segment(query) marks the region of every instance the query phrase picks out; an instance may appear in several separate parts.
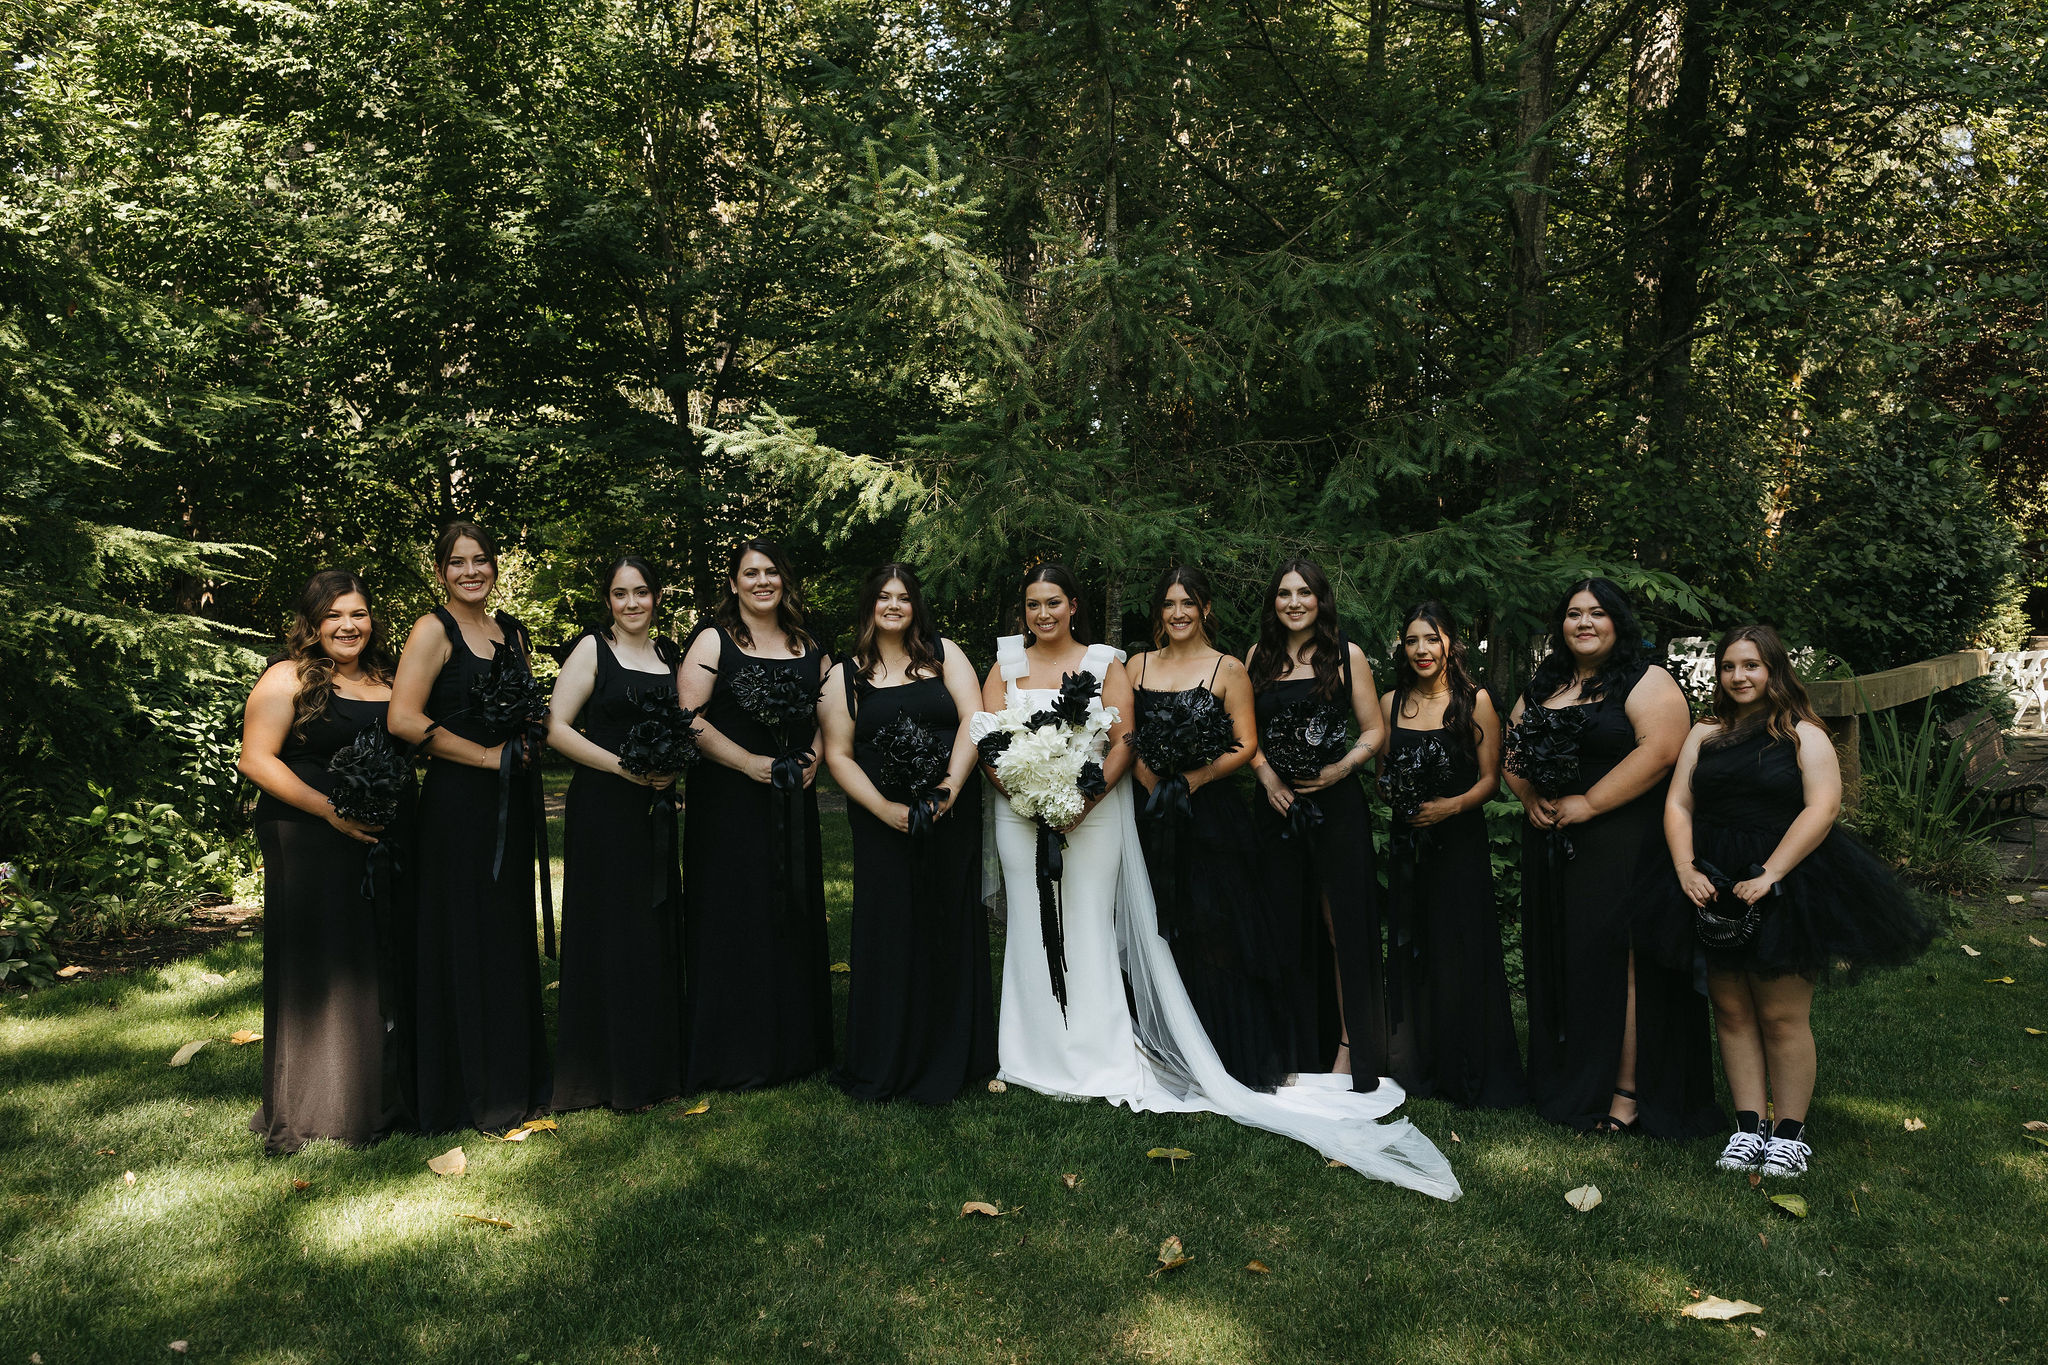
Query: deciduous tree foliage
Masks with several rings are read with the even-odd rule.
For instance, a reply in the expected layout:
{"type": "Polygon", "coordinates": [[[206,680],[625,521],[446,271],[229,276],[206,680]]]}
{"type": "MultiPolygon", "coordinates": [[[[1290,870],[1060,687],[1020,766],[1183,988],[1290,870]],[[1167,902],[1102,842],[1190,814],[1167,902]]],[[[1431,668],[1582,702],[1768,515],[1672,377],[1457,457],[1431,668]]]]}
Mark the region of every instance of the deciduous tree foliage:
{"type": "MultiPolygon", "coordinates": [[[[200,0],[0,1],[11,57],[0,86],[10,187],[0,202],[1,655],[7,789],[43,789],[54,754],[106,778],[154,708],[238,667],[237,629],[272,635],[312,568],[360,567],[401,617],[429,593],[421,546],[452,513],[488,522],[516,548],[518,606],[547,638],[594,614],[590,577],[606,555],[633,548],[674,576],[679,627],[718,590],[725,547],[756,528],[792,539],[831,626],[863,564],[899,551],[927,565],[945,624],[982,649],[1027,561],[1057,554],[1085,569],[1114,633],[1134,634],[1152,576],[1174,560],[1202,561],[1221,582],[1230,643],[1244,643],[1271,563],[1299,551],[1330,565],[1353,633],[1382,655],[1402,604],[1428,593],[1467,614],[1507,687],[1560,586],[1594,570],[1630,584],[1662,636],[1762,615],[1867,670],[2014,630],[2044,511],[2042,215],[2048,15],[2001,0],[1853,0],[1831,7],[1679,0],[854,2],[850,0],[340,0],[257,6],[200,0]]],[[[126,781],[161,783],[196,751],[169,740],[126,781]]],[[[34,841],[32,810],[0,810],[0,846],[34,841]]]]}

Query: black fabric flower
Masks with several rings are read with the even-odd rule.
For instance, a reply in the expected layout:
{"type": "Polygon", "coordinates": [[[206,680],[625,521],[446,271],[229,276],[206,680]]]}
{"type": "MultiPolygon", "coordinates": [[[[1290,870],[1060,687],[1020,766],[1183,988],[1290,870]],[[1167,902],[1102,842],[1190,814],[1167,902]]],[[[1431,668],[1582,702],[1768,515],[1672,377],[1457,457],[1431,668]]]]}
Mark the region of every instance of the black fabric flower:
{"type": "Polygon", "coordinates": [[[1089,800],[1097,800],[1106,795],[1108,787],[1104,770],[1101,764],[1093,761],[1087,761],[1082,766],[1076,784],[1077,788],[1083,796],[1089,800]]]}
{"type": "Polygon", "coordinates": [[[1029,728],[1035,729],[1048,724],[1080,726],[1087,722],[1091,702],[1100,695],[1100,681],[1092,673],[1083,672],[1064,674],[1058,693],[1049,706],[1033,714],[1028,722],[1029,728]]]}
{"type": "Polygon", "coordinates": [[[1578,779],[1580,764],[1580,740],[1588,720],[1583,707],[1551,708],[1533,704],[1526,707],[1522,720],[1508,729],[1504,742],[1506,769],[1526,779],[1546,798],[1564,794],[1578,779]]]}
{"type": "Polygon", "coordinates": [[[1241,748],[1227,710],[1216,696],[1204,687],[1183,692],[1163,693],[1153,698],[1150,693],[1136,730],[1135,742],[1139,756],[1153,773],[1162,778],[1169,778],[1207,766],[1224,754],[1241,748]]]}
{"type": "Polygon", "coordinates": [[[1452,776],[1450,756],[1440,735],[1427,733],[1416,743],[1393,749],[1387,754],[1382,786],[1397,818],[1403,821],[1412,820],[1426,802],[1450,794],[1452,776]]]}
{"type": "Polygon", "coordinates": [[[1292,782],[1312,780],[1325,768],[1341,759],[1350,747],[1346,723],[1346,711],[1341,703],[1309,696],[1278,709],[1263,728],[1260,744],[1268,762],[1283,779],[1292,782]]]}
{"type": "Polygon", "coordinates": [[[1010,747],[1013,737],[1008,731],[991,731],[976,743],[981,762],[993,767],[998,757],[1010,747]]]}
{"type": "Polygon", "coordinates": [[[877,767],[872,775],[879,790],[892,796],[915,797],[941,787],[946,777],[952,753],[953,731],[939,732],[919,723],[905,713],[880,729],[870,743],[877,767]]]}
{"type": "Polygon", "coordinates": [[[679,705],[676,694],[670,688],[630,689],[628,696],[641,715],[625,732],[616,752],[621,767],[635,776],[675,775],[700,758],[694,726],[696,711],[679,705]]]}
{"type": "Polygon", "coordinates": [[[392,740],[381,725],[370,725],[359,731],[351,744],[334,754],[328,765],[331,782],[330,802],[339,816],[369,826],[389,826],[397,817],[401,795],[413,774],[411,760],[392,740]]]}
{"type": "Polygon", "coordinates": [[[544,742],[549,705],[548,689],[524,667],[517,653],[502,641],[495,643],[489,673],[471,682],[470,704],[486,732],[505,743],[524,737],[535,753],[544,742]]]}
{"type": "Polygon", "coordinates": [[[736,701],[757,721],[769,730],[785,754],[807,749],[816,727],[817,691],[793,670],[767,667],[757,663],[736,670],[729,683],[736,701]]]}

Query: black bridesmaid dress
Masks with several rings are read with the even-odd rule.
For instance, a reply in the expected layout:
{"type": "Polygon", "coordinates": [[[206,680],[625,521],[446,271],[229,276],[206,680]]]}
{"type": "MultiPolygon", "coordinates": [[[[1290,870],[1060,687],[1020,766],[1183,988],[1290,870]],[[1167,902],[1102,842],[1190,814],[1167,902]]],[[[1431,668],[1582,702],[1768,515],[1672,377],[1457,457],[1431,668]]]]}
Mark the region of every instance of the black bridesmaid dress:
{"type": "MultiPolygon", "coordinates": [[[[539,772],[513,768],[508,790],[501,790],[501,773],[430,758],[420,794],[416,858],[418,907],[416,1006],[418,1117],[422,1131],[504,1130],[546,1112],[551,1100],[550,1066],[541,1005],[534,908],[536,843],[532,791],[539,772]],[[505,830],[502,872],[494,877],[493,863],[501,822],[505,830]]],[[[434,609],[451,641],[451,656],[434,681],[425,711],[442,729],[483,746],[495,746],[506,737],[488,732],[471,710],[470,684],[489,675],[491,662],[472,653],[451,613],[434,609]]],[[[516,657],[530,658],[523,627],[501,612],[496,622],[516,657]]]]}
{"type": "MultiPolygon", "coordinates": [[[[1523,858],[1523,940],[1529,1023],[1528,1087],[1539,1114],[1553,1122],[1587,1132],[1611,1111],[1626,1021],[1632,897],[1645,858],[1665,858],[1661,821],[1667,783],[1662,780],[1628,804],[1561,831],[1543,831],[1525,823],[1523,858]]],[[[1725,1133],[1730,1126],[1715,1100],[1707,1003],[1688,972],[1673,971],[1644,955],[1636,960],[1636,1090],[1641,1131],[1656,1137],[1683,1138],[1725,1133]]],[[[1646,663],[1591,704],[1579,742],[1579,778],[1567,794],[1585,794],[1635,749],[1634,729],[1625,711],[1627,698],[1649,669],[1646,663]]]]}
{"type": "MultiPolygon", "coordinates": [[[[1391,823],[1388,865],[1390,922],[1389,1005],[1398,1038],[1407,1034],[1408,1046],[1396,1046],[1397,1078],[1412,1097],[1444,1099],[1466,1108],[1505,1108],[1526,1104],[1528,1091],[1511,1012],[1484,811],[1476,808],[1427,826],[1411,827],[1396,816],[1391,823]]],[[[1389,756],[1430,747],[1444,754],[1444,778],[1436,796],[1468,792],[1479,780],[1477,755],[1454,743],[1446,729],[1406,729],[1396,723],[1389,734],[1389,756]]]]}
{"type": "MultiPolygon", "coordinates": [[[[1713,968],[1770,977],[1792,974],[1816,976],[1844,968],[1852,977],[1867,969],[1902,966],[1920,957],[1936,932],[1886,865],[1839,825],[1780,882],[1781,892],[1764,898],[1762,919],[1752,941],[1742,948],[1703,948],[1694,934],[1694,912],[1667,857],[1648,867],[1634,922],[1639,955],[1688,973],[1701,956],[1713,968]]],[[[1715,868],[1732,882],[1746,879],[1769,858],[1806,804],[1796,742],[1779,739],[1760,727],[1722,743],[1701,745],[1692,776],[1695,865],[1715,868]]],[[[1739,915],[1740,903],[1727,896],[1718,913],[1739,915]]]]}
{"type": "MultiPolygon", "coordinates": [[[[262,1103],[248,1124],[270,1154],[291,1154],[316,1138],[367,1146],[410,1120],[410,1041],[405,993],[412,910],[409,890],[398,870],[406,865],[414,794],[407,786],[398,818],[378,836],[385,849],[371,865],[372,848],[335,830],[328,822],[263,793],[255,806],[254,823],[264,862],[264,1035],[262,1103]]],[[[365,728],[384,725],[389,703],[334,697],[301,736],[289,734],[279,756],[303,782],[323,794],[332,791],[327,763],[365,728]]]]}
{"type": "MultiPolygon", "coordinates": [[[[1287,926],[1282,948],[1296,986],[1287,993],[1294,1003],[1287,1033],[1293,1040],[1292,1071],[1327,1073],[1348,1023],[1353,1091],[1370,1094],[1392,1070],[1382,964],[1382,932],[1371,811],[1363,785],[1355,774],[1323,790],[1296,797],[1309,802],[1322,819],[1311,829],[1278,814],[1261,791],[1254,807],[1266,887],[1287,926]],[[1324,924],[1323,899],[1330,903],[1330,927],[1324,924]],[[1343,1009],[1339,1011],[1336,983],[1342,981],[1343,1009]]],[[[1349,650],[1345,645],[1344,690],[1337,698],[1316,698],[1314,674],[1275,682],[1257,693],[1255,703],[1262,745],[1283,711],[1306,702],[1328,733],[1345,734],[1351,719],[1349,650]]]]}
{"type": "MultiPolygon", "coordinates": [[[[1157,908],[1159,932],[1168,942],[1183,983],[1203,1027],[1228,1073],[1250,1089],[1271,1092],[1295,1069],[1296,1031],[1290,1017],[1290,990],[1299,983],[1290,969],[1300,958],[1293,898],[1282,902],[1289,912],[1283,927],[1260,877],[1260,850],[1247,800],[1264,798],[1235,772],[1229,780],[1207,783],[1189,795],[1185,812],[1166,809],[1163,800],[1146,801],[1138,824],[1157,908]]],[[[1135,686],[1136,730],[1156,721],[1163,698],[1202,693],[1221,706],[1206,685],[1175,693],[1135,686]]]]}
{"type": "MultiPolygon", "coordinates": [[[[600,1106],[632,1111],[683,1092],[682,971],[680,952],[681,883],[675,796],[579,763],[572,776],[565,803],[563,918],[554,1108],[561,1111],[600,1106]]],[[[594,634],[597,675],[578,723],[588,739],[612,753],[640,715],[635,694],[675,691],[674,671],[655,673],[626,668],[602,634],[594,634]]]]}
{"type": "MultiPolygon", "coordinates": [[[[757,1089],[801,1078],[828,1066],[832,1058],[831,992],[817,797],[814,789],[780,790],[708,759],[693,766],[687,778],[683,942],[686,977],[687,1091],[757,1089]]],[[[740,669],[791,670],[816,693],[820,684],[822,658],[815,649],[797,657],[759,658],[748,655],[715,625],[720,644],[718,675],[700,717],[727,739],[755,754],[779,756],[780,748],[769,728],[750,714],[733,694],[731,680],[740,669]]]]}
{"type": "MultiPolygon", "coordinates": [[[[981,783],[971,772],[962,795],[925,836],[898,833],[855,802],[847,804],[854,858],[849,990],[844,1060],[833,1081],[853,1098],[878,1101],[902,1097],[932,1106],[949,1102],[970,1084],[994,1074],[998,1062],[986,916],[980,899],[981,783]]],[[[881,688],[854,681],[850,663],[844,671],[847,706],[855,718],[854,757],[873,781],[878,767],[874,737],[903,716],[951,743],[961,719],[941,675],[881,688]]],[[[907,802],[913,794],[876,783],[887,798],[907,802]]]]}

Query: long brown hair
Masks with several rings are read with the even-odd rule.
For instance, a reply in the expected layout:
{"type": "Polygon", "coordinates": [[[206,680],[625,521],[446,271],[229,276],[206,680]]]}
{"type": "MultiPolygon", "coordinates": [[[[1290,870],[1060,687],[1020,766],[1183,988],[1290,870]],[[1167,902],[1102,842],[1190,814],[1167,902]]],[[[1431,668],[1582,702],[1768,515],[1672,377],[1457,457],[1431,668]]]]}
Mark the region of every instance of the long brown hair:
{"type": "MultiPolygon", "coordinates": [[[[307,726],[325,715],[334,691],[335,660],[327,654],[320,641],[320,624],[335,601],[348,594],[359,594],[370,604],[370,592],[361,578],[349,570],[329,569],[315,573],[302,591],[286,639],[286,656],[294,665],[297,679],[292,735],[303,740],[307,726]]],[[[396,665],[388,645],[384,621],[373,609],[370,614],[370,632],[360,658],[365,676],[373,682],[389,685],[396,665]]]]}
{"type": "Polygon", "coordinates": [[[1070,568],[1058,561],[1047,561],[1027,570],[1019,584],[1017,602],[1018,623],[1026,648],[1034,647],[1037,638],[1024,620],[1024,593],[1034,584],[1044,582],[1058,587],[1074,605],[1069,626],[1071,636],[1079,643],[1088,643],[1087,633],[1088,627],[1086,603],[1079,590],[1077,579],[1070,568]]]}
{"type": "Polygon", "coordinates": [[[859,591],[852,654],[853,675],[858,682],[870,679],[881,663],[879,641],[873,613],[880,595],[890,581],[901,581],[909,598],[912,613],[902,641],[909,657],[906,680],[937,675],[942,671],[936,648],[937,636],[930,618],[919,578],[909,564],[893,560],[877,567],[866,577],[859,591]]]}
{"type": "Polygon", "coordinates": [[[1721,661],[1733,646],[1746,640],[1755,646],[1768,675],[1764,691],[1761,725],[1775,738],[1796,742],[1798,723],[1805,721],[1826,728],[1815,711],[1802,681],[1798,678],[1782,639],[1772,626],[1761,624],[1735,627],[1722,636],[1715,651],[1712,711],[1719,728],[1703,742],[1709,744],[1730,743],[1751,731],[1759,722],[1753,719],[1744,724],[1738,720],[1736,705],[1720,684],[1721,661]]]}
{"type": "Polygon", "coordinates": [[[1426,600],[1404,613],[1401,639],[1396,641],[1394,656],[1393,711],[1397,724],[1406,695],[1420,683],[1405,646],[1406,629],[1418,621],[1425,622],[1439,634],[1445,644],[1444,676],[1449,690],[1442,726],[1462,755],[1469,756],[1477,752],[1478,728],[1474,719],[1479,688],[1469,672],[1465,648],[1448,608],[1434,600],[1426,600]]]}
{"type": "Polygon", "coordinates": [[[1177,584],[1184,589],[1197,608],[1204,641],[1213,648],[1217,647],[1214,638],[1213,593],[1206,575],[1198,566],[1182,565],[1167,569],[1155,583],[1151,604],[1151,639],[1155,648],[1164,649],[1169,641],[1169,636],[1163,619],[1168,591],[1177,584]]]}
{"type": "Polygon", "coordinates": [[[805,613],[799,580],[786,554],[776,542],[763,538],[752,538],[737,544],[729,555],[727,570],[728,584],[726,594],[713,613],[713,620],[743,648],[751,648],[754,642],[741,610],[736,593],[731,586],[747,553],[758,552],[771,560],[781,580],[782,594],[777,606],[777,620],[788,641],[792,656],[800,656],[816,647],[805,627],[805,613]]]}
{"type": "Polygon", "coordinates": [[[1294,662],[1288,648],[1289,629],[1280,621],[1274,603],[1282,582],[1289,573],[1298,573],[1319,602],[1316,620],[1311,629],[1312,659],[1316,696],[1334,700],[1346,691],[1343,674],[1348,648],[1341,639],[1333,594],[1326,574],[1317,564],[1305,558],[1293,557],[1282,561],[1270,580],[1260,611],[1259,642],[1249,670],[1254,692],[1266,689],[1293,671],[1294,662]]]}

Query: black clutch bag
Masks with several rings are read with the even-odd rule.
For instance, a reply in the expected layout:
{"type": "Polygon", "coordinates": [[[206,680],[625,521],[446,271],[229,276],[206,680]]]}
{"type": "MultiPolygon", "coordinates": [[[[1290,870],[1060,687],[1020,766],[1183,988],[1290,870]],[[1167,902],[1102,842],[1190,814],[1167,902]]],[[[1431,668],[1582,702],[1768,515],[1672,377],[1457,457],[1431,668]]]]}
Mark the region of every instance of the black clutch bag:
{"type": "MultiPolygon", "coordinates": [[[[1704,860],[1695,860],[1694,866],[1712,882],[1717,893],[1713,900],[1695,910],[1694,934],[1705,947],[1732,951],[1746,947],[1752,942],[1763,921],[1769,899],[1782,894],[1782,883],[1775,883],[1765,895],[1752,904],[1745,905],[1730,894],[1737,881],[1704,860]],[[1725,901],[1739,912],[1732,916],[1721,913],[1719,908],[1725,901]]],[[[1745,876],[1750,879],[1763,876],[1762,865],[1752,864],[1745,876]]]]}

